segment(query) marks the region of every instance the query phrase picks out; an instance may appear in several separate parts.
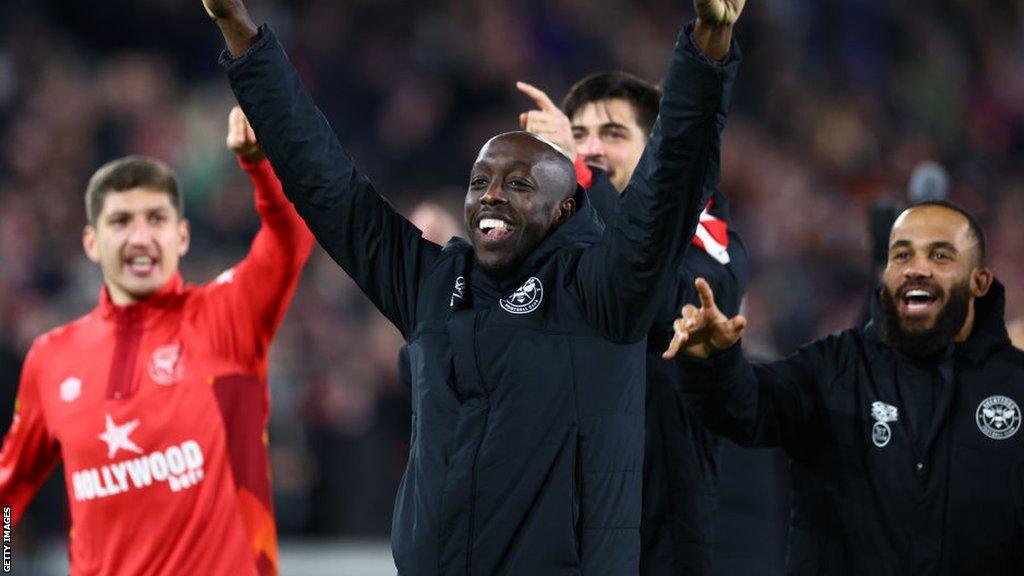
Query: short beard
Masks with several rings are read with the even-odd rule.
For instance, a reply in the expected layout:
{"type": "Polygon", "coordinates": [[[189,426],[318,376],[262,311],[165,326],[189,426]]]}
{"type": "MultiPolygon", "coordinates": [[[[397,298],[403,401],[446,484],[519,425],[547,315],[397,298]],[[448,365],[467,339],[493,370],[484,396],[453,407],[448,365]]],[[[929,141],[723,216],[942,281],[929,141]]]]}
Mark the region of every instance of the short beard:
{"type": "Polygon", "coordinates": [[[970,295],[969,282],[965,281],[950,290],[948,301],[940,312],[932,328],[922,331],[906,331],[901,323],[898,308],[897,296],[884,287],[879,291],[883,318],[882,327],[883,341],[908,357],[918,360],[929,359],[944,351],[955,339],[966,321],[970,305],[970,295]]]}

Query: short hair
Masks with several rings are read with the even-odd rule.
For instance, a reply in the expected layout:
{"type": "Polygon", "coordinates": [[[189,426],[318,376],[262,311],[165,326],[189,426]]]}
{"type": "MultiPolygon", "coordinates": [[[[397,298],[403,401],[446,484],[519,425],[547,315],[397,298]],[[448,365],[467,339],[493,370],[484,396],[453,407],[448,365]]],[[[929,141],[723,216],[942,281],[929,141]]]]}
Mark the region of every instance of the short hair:
{"type": "Polygon", "coordinates": [[[661,97],[661,92],[658,87],[631,74],[623,72],[600,72],[585,77],[572,87],[562,103],[562,111],[571,119],[587,104],[610,99],[622,99],[632,104],[636,113],[636,120],[639,127],[649,134],[658,115],[661,97]]]}
{"type": "Polygon", "coordinates": [[[961,205],[948,200],[936,199],[916,202],[907,207],[907,211],[917,208],[933,206],[940,207],[956,212],[963,216],[968,222],[970,231],[976,239],[978,243],[978,266],[984,266],[986,261],[987,245],[986,237],[980,223],[974,215],[961,205]]]}
{"type": "Polygon", "coordinates": [[[87,220],[90,225],[95,225],[97,219],[102,211],[106,197],[111,192],[122,192],[137,188],[145,188],[168,194],[179,216],[184,216],[184,202],[179,190],[177,178],[173,170],[166,163],[153,158],[133,155],[111,161],[99,168],[90,178],[85,193],[85,204],[87,220]]]}

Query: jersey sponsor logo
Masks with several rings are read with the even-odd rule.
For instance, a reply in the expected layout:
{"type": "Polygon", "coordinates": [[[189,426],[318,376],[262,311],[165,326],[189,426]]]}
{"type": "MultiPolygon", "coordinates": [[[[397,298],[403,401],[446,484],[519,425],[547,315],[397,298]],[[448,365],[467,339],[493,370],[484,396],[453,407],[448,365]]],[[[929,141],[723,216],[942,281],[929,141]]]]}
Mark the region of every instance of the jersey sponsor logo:
{"type": "Polygon", "coordinates": [[[872,428],[872,440],[876,447],[883,448],[889,443],[892,437],[892,431],[888,423],[898,421],[898,408],[894,406],[880,401],[872,402],[871,411],[872,417],[876,420],[872,428]]]}
{"type": "Polygon", "coordinates": [[[976,422],[981,432],[987,437],[997,440],[1005,440],[1015,435],[1021,424],[1021,414],[1017,403],[1009,397],[1000,395],[995,395],[987,398],[980,403],[976,412],[976,422]]]}
{"type": "Polygon", "coordinates": [[[132,432],[137,428],[140,422],[138,419],[119,425],[115,422],[109,414],[106,414],[106,428],[104,432],[99,435],[99,439],[107,443],[108,449],[108,458],[113,458],[119,450],[126,450],[140,454],[144,451],[136,445],[129,437],[132,432]]]}
{"type": "Polygon", "coordinates": [[[537,309],[540,305],[543,299],[544,291],[541,281],[535,277],[531,277],[510,296],[504,298],[499,301],[501,308],[510,313],[515,314],[527,314],[537,309]]]}
{"type": "Polygon", "coordinates": [[[193,440],[187,440],[179,444],[135,458],[99,467],[76,471],[71,474],[73,497],[78,501],[101,499],[163,483],[167,484],[171,492],[175,493],[195,486],[204,479],[204,456],[198,443],[193,440]]]}
{"type": "Polygon", "coordinates": [[[464,277],[460,275],[456,278],[452,295],[450,301],[450,307],[454,307],[456,300],[463,300],[466,282],[464,277]]]}
{"type": "Polygon", "coordinates": [[[184,366],[181,360],[182,347],[180,342],[158,347],[152,354],[148,368],[148,372],[151,379],[155,382],[162,385],[171,385],[180,380],[184,374],[184,366]]]}
{"type": "Polygon", "coordinates": [[[59,387],[59,393],[61,400],[67,403],[73,402],[75,400],[80,396],[82,383],[81,380],[75,377],[69,377],[62,382],[59,387]]]}

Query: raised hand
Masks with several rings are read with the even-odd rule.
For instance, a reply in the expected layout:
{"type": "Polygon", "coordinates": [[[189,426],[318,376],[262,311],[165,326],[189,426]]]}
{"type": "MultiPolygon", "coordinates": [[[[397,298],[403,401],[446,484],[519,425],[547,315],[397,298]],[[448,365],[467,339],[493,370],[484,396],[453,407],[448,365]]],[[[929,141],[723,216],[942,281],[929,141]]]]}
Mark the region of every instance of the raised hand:
{"type": "Polygon", "coordinates": [[[734,25],[742,12],[746,0],[694,0],[694,5],[698,18],[699,23],[709,26],[718,27],[734,25]]]}
{"type": "Polygon", "coordinates": [[[708,283],[702,278],[697,278],[695,284],[701,303],[701,308],[688,304],[681,309],[681,317],[673,322],[674,336],[663,356],[667,360],[675,357],[680,350],[687,356],[698,358],[707,358],[713,353],[728,349],[738,342],[746,325],[746,319],[742,316],[738,315],[730,319],[718,309],[714,301],[714,295],[708,283]]]}
{"type": "Polygon", "coordinates": [[[231,16],[245,11],[245,7],[242,0],[202,0],[205,9],[208,15],[214,19],[227,18],[231,16]]]}
{"type": "Polygon", "coordinates": [[[522,129],[541,137],[561,148],[570,158],[575,159],[576,155],[576,148],[570,120],[548,96],[545,92],[525,82],[516,82],[517,89],[527,96],[532,99],[537,108],[520,114],[520,125],[522,129]]]}
{"type": "Polygon", "coordinates": [[[264,155],[255,134],[243,112],[239,106],[234,106],[230,112],[226,140],[226,144],[229,149],[238,155],[249,161],[254,161],[262,159],[264,155]]]}

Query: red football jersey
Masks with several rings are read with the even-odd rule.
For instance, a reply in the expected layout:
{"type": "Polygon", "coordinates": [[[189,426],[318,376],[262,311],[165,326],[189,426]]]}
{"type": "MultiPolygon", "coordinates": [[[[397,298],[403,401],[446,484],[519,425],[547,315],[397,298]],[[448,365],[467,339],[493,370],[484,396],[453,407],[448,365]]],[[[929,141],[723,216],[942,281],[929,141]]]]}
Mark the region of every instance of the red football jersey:
{"type": "Polygon", "coordinates": [[[13,423],[0,452],[0,504],[12,507],[15,523],[38,488],[62,458],[71,513],[70,558],[72,575],[264,575],[277,573],[277,547],[270,486],[266,430],[268,415],[267,357],[270,341],[285,312],[313,243],[312,236],[285,196],[268,162],[242,163],[252,178],[261,227],[246,258],[207,285],[185,285],[179,275],[150,299],[127,306],[113,306],[104,287],[97,307],[85,316],[37,338],[25,359],[13,423]]]}

